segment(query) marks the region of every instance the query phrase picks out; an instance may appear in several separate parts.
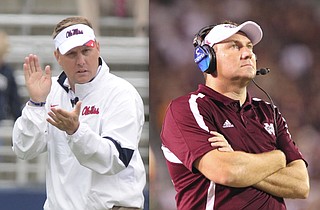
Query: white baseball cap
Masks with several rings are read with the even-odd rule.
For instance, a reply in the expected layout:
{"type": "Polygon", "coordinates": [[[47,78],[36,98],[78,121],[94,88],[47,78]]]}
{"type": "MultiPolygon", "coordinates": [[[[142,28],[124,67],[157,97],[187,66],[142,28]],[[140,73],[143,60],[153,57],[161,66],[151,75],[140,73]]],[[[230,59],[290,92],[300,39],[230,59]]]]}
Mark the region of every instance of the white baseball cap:
{"type": "Polygon", "coordinates": [[[261,41],[263,34],[262,30],[258,24],[252,21],[247,21],[241,24],[242,25],[237,26],[230,24],[220,24],[212,28],[211,30],[206,36],[204,40],[204,44],[206,44],[210,46],[211,47],[215,44],[220,42],[230,37],[240,31],[246,34],[247,36],[251,41],[253,45],[255,45],[261,41]]]}
{"type": "Polygon", "coordinates": [[[54,39],[55,49],[59,49],[60,54],[64,54],[70,50],[75,47],[82,46],[88,46],[92,47],[94,46],[95,36],[94,32],[92,28],[84,24],[75,24],[77,25],[72,25],[62,30],[54,39]]]}

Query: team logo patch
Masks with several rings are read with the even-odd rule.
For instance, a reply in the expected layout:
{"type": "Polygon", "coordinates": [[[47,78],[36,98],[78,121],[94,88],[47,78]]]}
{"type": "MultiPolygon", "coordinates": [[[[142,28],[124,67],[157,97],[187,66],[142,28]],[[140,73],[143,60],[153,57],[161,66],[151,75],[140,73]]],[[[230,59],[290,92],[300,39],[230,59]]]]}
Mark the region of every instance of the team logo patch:
{"type": "Polygon", "coordinates": [[[99,108],[97,108],[93,105],[94,106],[85,106],[83,110],[82,111],[82,115],[88,115],[95,114],[99,114],[99,108]]]}
{"type": "Polygon", "coordinates": [[[264,123],[264,127],[267,132],[271,135],[275,135],[275,131],[274,126],[272,123],[264,123]]]}
{"type": "Polygon", "coordinates": [[[195,63],[199,63],[201,61],[207,56],[206,53],[202,48],[198,47],[197,47],[194,54],[194,59],[195,63]]]}

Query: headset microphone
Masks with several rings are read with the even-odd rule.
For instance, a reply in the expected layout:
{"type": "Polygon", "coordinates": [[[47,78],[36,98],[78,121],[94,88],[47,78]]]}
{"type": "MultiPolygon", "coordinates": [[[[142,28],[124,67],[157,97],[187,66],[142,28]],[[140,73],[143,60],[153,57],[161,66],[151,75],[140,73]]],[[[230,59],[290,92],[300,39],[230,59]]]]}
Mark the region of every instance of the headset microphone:
{"type": "Polygon", "coordinates": [[[270,71],[270,69],[268,68],[262,68],[256,71],[256,75],[265,75],[269,73],[270,71]]]}

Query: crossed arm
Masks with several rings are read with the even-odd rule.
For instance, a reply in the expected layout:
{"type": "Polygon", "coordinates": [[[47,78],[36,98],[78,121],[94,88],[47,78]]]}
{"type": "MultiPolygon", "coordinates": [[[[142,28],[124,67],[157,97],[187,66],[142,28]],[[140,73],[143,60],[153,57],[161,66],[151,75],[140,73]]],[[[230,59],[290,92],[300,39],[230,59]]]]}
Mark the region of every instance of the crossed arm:
{"type": "Polygon", "coordinates": [[[290,163],[275,173],[269,176],[257,183],[253,185],[255,187],[266,192],[275,196],[287,198],[293,198],[291,199],[298,198],[303,199],[307,198],[310,190],[308,173],[304,161],[300,159],[301,160],[296,160],[290,163]]]}
{"type": "Polygon", "coordinates": [[[229,144],[221,134],[214,132],[215,137],[208,139],[212,146],[218,146],[218,148],[209,152],[197,160],[196,161],[194,166],[209,179],[216,183],[232,187],[245,187],[252,186],[275,196],[286,198],[306,198],[309,193],[309,179],[307,170],[303,160],[297,160],[286,165],[286,159],[284,154],[281,150],[276,150],[259,154],[252,154],[239,151],[233,151],[229,144]]]}

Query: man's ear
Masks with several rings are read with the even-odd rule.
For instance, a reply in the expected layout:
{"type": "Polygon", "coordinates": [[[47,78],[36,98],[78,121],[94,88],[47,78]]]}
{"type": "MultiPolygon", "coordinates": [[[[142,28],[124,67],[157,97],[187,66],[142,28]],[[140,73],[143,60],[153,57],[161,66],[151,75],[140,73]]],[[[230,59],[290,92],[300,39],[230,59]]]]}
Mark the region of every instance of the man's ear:
{"type": "Polygon", "coordinates": [[[59,63],[60,53],[58,49],[54,51],[54,55],[58,63],[59,63]]]}
{"type": "Polygon", "coordinates": [[[96,41],[96,47],[99,52],[100,52],[100,44],[96,39],[95,43],[96,41]]]}

